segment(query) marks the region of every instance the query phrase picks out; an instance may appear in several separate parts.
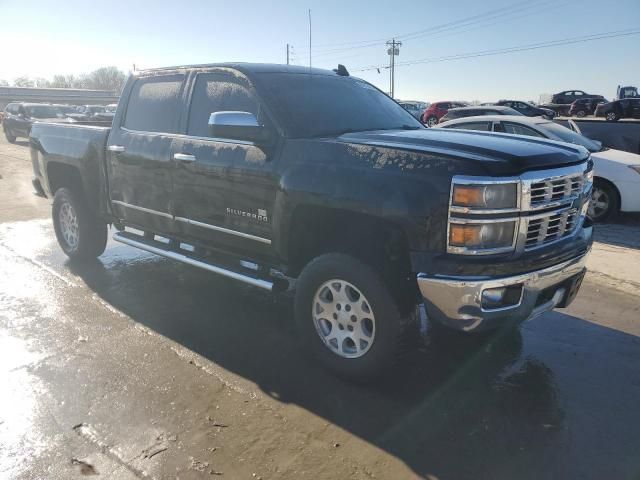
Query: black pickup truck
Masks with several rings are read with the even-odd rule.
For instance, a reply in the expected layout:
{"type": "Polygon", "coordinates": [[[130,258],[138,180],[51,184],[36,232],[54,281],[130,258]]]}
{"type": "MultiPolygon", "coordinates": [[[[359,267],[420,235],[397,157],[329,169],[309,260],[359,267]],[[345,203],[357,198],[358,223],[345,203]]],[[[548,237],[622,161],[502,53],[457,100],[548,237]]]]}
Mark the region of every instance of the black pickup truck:
{"type": "Polygon", "coordinates": [[[30,140],[36,190],[53,200],[53,222],[60,247],[73,259],[98,257],[105,249],[109,224],[115,229],[114,240],[270,291],[295,290],[295,321],[306,348],[336,372],[361,379],[376,376],[390,368],[405,342],[398,341],[422,302],[429,318],[460,331],[473,332],[521,321],[572,301],[580,285],[592,239],[592,224],[585,214],[592,185],[593,164],[584,148],[531,137],[426,128],[383,92],[364,81],[351,77],[343,66],[334,71],[276,65],[224,64],[165,68],[138,72],[127,81],[111,128],[35,123],[30,140]]]}

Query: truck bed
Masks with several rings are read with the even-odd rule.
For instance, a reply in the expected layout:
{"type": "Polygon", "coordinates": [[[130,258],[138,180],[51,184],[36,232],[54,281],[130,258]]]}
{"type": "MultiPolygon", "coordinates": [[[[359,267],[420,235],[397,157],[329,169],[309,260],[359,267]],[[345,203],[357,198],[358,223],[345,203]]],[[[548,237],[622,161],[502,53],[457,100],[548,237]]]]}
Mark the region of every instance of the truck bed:
{"type": "Polygon", "coordinates": [[[104,214],[108,213],[106,179],[104,167],[106,159],[105,154],[110,127],[68,124],[42,123],[35,123],[32,128],[30,138],[30,147],[34,173],[34,186],[42,192],[46,197],[51,198],[62,182],[80,182],[90,206],[95,211],[104,214]]]}

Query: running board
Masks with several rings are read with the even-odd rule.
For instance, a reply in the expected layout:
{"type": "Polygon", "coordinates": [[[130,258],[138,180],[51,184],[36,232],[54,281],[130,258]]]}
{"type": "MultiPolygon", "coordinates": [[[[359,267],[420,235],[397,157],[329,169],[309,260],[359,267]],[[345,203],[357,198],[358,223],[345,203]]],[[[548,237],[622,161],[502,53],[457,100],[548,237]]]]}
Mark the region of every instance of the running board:
{"type": "Polygon", "coordinates": [[[114,240],[121,243],[161,256],[210,271],[217,274],[257,287],[270,291],[274,291],[274,282],[256,278],[237,272],[200,260],[191,257],[182,253],[162,248],[148,243],[143,240],[138,240],[130,237],[134,235],[129,235],[125,232],[116,232],[113,236],[114,240]]]}

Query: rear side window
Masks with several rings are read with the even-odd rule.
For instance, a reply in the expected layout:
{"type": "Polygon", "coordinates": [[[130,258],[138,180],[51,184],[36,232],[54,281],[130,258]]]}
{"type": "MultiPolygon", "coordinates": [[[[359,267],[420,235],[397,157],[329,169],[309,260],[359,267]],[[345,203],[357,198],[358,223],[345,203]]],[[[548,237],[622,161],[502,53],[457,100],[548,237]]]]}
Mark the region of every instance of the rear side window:
{"type": "Polygon", "coordinates": [[[538,137],[543,137],[543,135],[532,129],[528,127],[521,125],[509,122],[501,122],[505,133],[511,134],[524,135],[538,137]]]}
{"type": "Polygon", "coordinates": [[[130,93],[124,124],[125,127],[132,130],[163,133],[177,133],[181,108],[181,94],[184,75],[172,75],[160,77],[142,78],[136,81],[130,93]]]}
{"type": "Polygon", "coordinates": [[[489,131],[490,122],[470,122],[468,123],[462,123],[449,126],[445,127],[446,128],[459,129],[470,130],[485,131],[489,131]]]}
{"type": "Polygon", "coordinates": [[[206,137],[210,136],[208,122],[211,113],[222,111],[235,111],[250,112],[258,117],[259,104],[246,82],[228,74],[220,73],[199,74],[196,79],[191,102],[188,121],[187,134],[193,136],[206,137]]]}

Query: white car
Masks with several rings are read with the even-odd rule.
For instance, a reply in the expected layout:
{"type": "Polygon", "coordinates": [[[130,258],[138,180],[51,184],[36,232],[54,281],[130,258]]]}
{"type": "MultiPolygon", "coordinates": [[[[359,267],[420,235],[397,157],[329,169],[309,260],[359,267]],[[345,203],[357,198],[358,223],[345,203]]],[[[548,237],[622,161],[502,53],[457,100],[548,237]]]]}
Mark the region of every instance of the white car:
{"type": "Polygon", "coordinates": [[[453,120],[438,124],[436,128],[450,128],[503,133],[537,137],[581,145],[588,149],[594,162],[594,187],[588,213],[593,220],[600,221],[619,211],[628,212],[640,212],[640,155],[603,147],[601,142],[590,139],[566,127],[540,117],[512,116],[492,116],[469,117],[453,120]]]}

